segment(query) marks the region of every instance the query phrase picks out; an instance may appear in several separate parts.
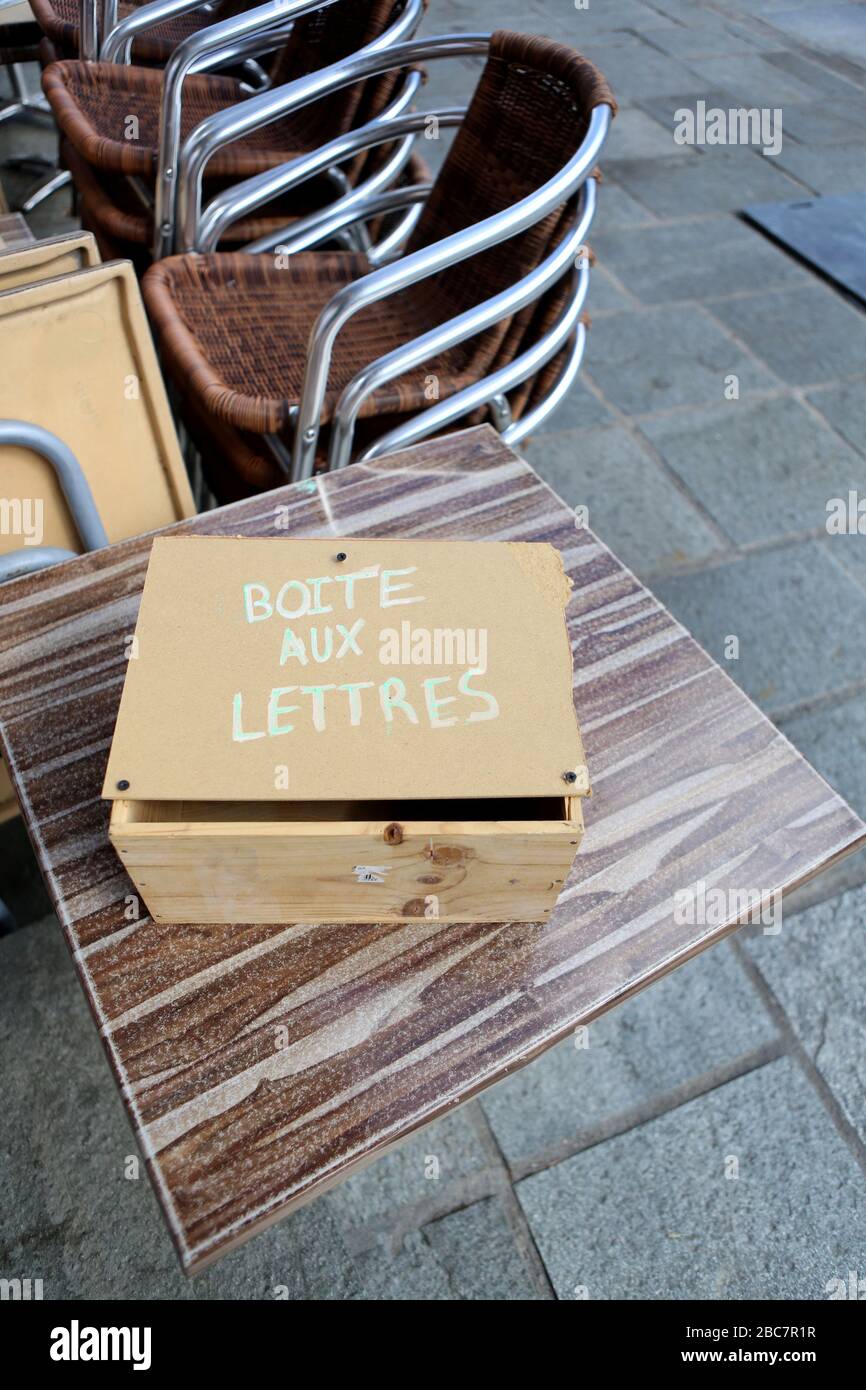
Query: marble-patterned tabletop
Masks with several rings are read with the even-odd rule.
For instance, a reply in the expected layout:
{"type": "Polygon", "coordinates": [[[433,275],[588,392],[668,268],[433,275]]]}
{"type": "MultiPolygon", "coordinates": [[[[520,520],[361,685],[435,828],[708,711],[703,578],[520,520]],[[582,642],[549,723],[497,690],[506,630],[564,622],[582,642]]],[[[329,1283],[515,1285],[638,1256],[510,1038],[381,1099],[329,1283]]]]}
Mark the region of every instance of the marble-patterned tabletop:
{"type": "Polygon", "coordinates": [[[605,1011],[726,935],[760,897],[769,931],[778,929],[779,896],[864,842],[866,827],[711,658],[531,469],[486,426],[208,513],[170,530],[203,534],[549,540],[560,550],[575,586],[569,609],[575,696],[593,787],[584,842],[552,918],[545,924],[446,925],[422,918],[414,925],[178,926],[130,915],[134,891],[106,837],[108,807],[100,792],[152,537],[137,537],[5,586],[0,595],[0,737],[39,863],[183,1266],[193,1272],[605,1011]]]}

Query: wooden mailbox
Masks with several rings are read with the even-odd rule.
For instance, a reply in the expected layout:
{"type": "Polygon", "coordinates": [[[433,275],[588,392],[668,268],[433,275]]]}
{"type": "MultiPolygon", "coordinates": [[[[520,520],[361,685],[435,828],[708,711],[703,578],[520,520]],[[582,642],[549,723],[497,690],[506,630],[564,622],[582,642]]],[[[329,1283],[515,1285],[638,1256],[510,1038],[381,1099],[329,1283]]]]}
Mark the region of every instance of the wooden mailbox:
{"type": "Polygon", "coordinates": [[[564,617],[570,589],[559,555],[549,544],[356,539],[265,539],[166,537],[154,541],[103,791],[112,802],[110,837],[154,920],[205,923],[406,921],[422,915],[450,922],[546,919],[569,872],[582,834],[581,799],[590,788],[572,697],[572,658],[564,617]]]}

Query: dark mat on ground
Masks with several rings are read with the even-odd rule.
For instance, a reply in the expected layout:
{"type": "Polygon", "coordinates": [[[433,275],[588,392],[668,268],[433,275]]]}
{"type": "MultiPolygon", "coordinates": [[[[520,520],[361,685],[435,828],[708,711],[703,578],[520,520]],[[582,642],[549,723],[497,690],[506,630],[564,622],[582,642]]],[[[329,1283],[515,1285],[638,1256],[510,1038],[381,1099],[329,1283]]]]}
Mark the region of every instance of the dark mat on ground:
{"type": "Polygon", "coordinates": [[[743,209],[746,218],[866,304],[866,191],[840,195],[808,198],[794,202],[756,204],[743,209]]]}

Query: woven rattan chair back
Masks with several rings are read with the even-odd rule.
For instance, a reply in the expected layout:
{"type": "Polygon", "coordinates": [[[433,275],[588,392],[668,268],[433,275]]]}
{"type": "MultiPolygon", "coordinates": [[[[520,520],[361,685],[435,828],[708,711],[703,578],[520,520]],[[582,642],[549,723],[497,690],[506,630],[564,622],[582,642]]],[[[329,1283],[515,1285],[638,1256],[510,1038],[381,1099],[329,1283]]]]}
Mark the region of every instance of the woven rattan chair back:
{"type": "MultiPolygon", "coordinates": [[[[422,215],[406,248],[407,253],[471,226],[517,203],[552,178],[578,149],[585,136],[593,108],[601,103],[616,104],[601,73],[577,52],[551,40],[499,30],[492,35],[488,57],[467,112],[429,196],[422,215]]],[[[559,208],[528,230],[448,270],[439,285],[454,313],[486,296],[497,293],[533,269],[559,239],[573,219],[568,209],[559,208]]]]}

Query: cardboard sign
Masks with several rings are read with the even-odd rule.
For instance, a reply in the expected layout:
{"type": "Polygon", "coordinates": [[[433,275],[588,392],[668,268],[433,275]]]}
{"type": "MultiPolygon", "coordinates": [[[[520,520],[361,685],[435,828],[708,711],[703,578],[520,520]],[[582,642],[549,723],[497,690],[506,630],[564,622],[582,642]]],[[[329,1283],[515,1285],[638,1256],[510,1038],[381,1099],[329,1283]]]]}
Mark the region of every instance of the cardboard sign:
{"type": "Polygon", "coordinates": [[[575,795],[587,790],[584,760],[572,699],[572,662],[564,615],[571,588],[557,551],[547,544],[354,539],[266,539],[166,537],[154,541],[103,793],[107,798],[220,801],[413,799],[575,795]]]}

